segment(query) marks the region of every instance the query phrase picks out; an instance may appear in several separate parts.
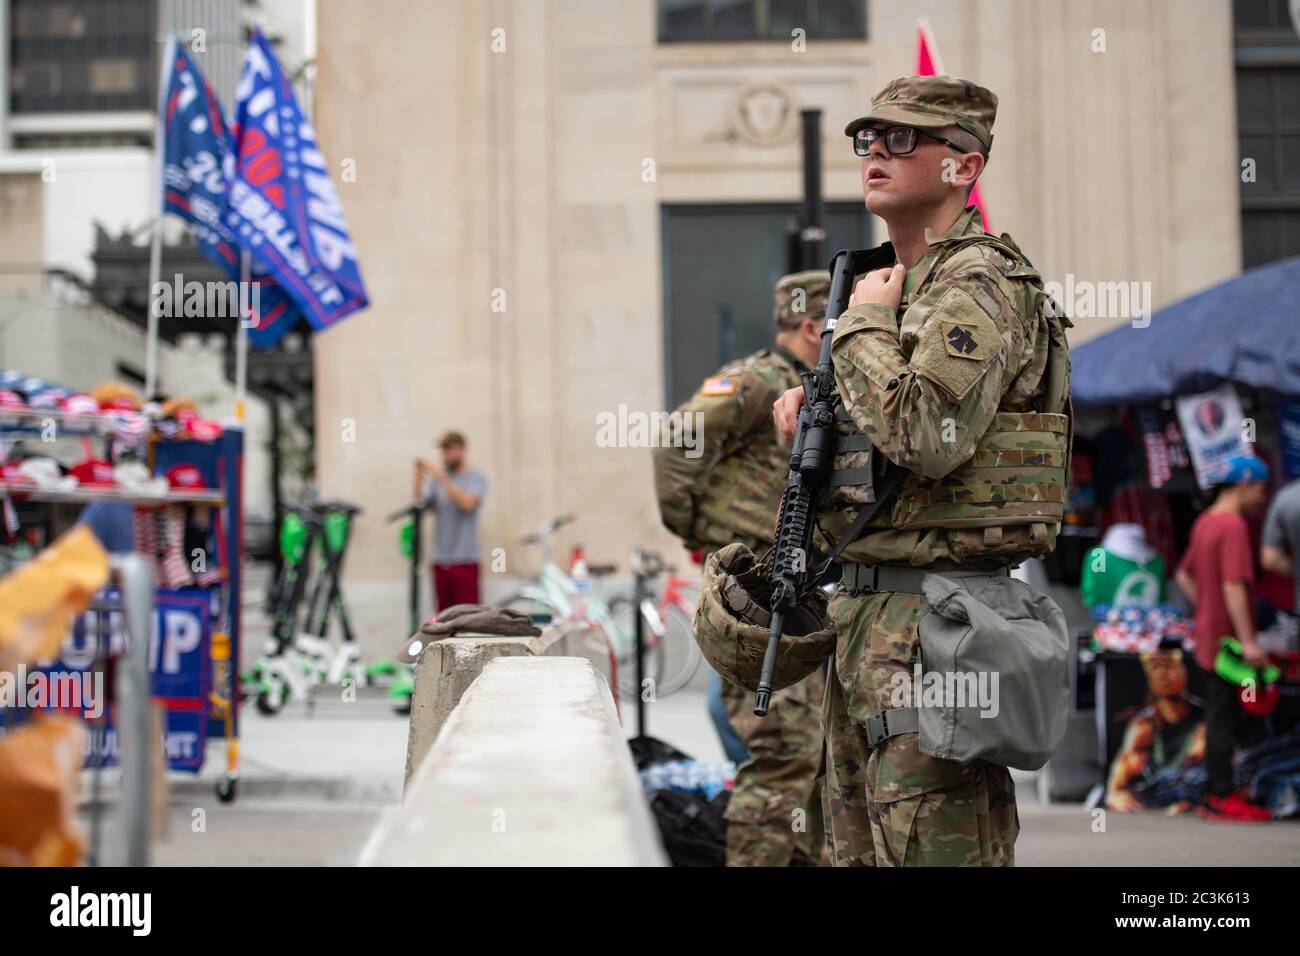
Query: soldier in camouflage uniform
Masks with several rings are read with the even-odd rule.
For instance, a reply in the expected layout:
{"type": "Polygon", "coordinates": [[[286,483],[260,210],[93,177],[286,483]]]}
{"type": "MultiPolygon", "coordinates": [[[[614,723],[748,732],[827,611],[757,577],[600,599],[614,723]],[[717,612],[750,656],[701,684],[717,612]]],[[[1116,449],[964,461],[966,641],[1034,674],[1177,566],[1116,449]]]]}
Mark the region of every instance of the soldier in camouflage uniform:
{"type": "MultiPolygon", "coordinates": [[[[819,515],[819,531],[838,542],[869,495],[861,456],[869,445],[904,471],[899,489],[843,554],[845,576],[828,609],[838,638],[826,700],[828,838],[836,865],[1012,865],[1019,823],[1009,769],[981,761],[966,765],[922,753],[917,732],[887,728],[895,675],[910,674],[918,653],[918,623],[926,600],[914,585],[917,568],[941,574],[1006,574],[1009,566],[1050,552],[1060,523],[1069,440],[1068,358],[1063,329],[1069,324],[1043,295],[1041,279],[1010,238],[985,235],[979,210],[965,204],[988,155],[997,100],[990,91],[952,77],[895,79],[873,99],[871,112],[846,127],[861,157],[866,207],[886,222],[898,264],[862,277],[833,333],[833,362],[849,421],[842,422],[830,493],[819,515]],[[880,587],[885,572],[896,585],[880,587]]],[[[792,437],[804,393],[793,389],[779,400],[774,412],[780,434],[792,437]]]]}
{"type": "MultiPolygon", "coordinates": [[[[760,554],[773,544],[776,514],[789,466],[789,444],[778,441],[771,417],[771,405],[785,390],[800,383],[799,373],[816,360],[830,280],[825,270],[786,275],[777,283],[775,313],[777,332],[774,347],[728,364],[704,382],[698,393],[678,409],[683,421],[698,415],[695,435],[702,437],[702,454],[690,458],[675,434],[666,434],[654,458],[656,488],[663,523],[690,549],[711,552],[738,540],[760,554]]],[[[824,827],[815,783],[822,751],[821,708],[825,681],[820,670],[774,697],[768,717],[760,720],[752,715],[753,694],[723,678],[723,697],[731,723],[750,753],[750,760],[740,765],[727,814],[727,862],[729,866],[817,865],[824,860],[824,827]]]]}

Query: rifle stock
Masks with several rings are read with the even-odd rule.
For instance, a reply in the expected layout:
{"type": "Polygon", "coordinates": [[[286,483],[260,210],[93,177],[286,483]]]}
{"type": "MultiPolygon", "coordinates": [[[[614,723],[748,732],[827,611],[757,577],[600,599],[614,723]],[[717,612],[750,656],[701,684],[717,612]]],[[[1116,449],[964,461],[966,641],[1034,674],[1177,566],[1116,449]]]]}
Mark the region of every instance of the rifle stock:
{"type": "Polygon", "coordinates": [[[847,307],[858,274],[894,263],[893,247],[888,243],[871,250],[841,250],[834,255],[830,267],[831,283],[817,366],[801,375],[806,400],[800,410],[792,448],[786,487],[781,500],[769,574],[771,620],[753,714],[763,718],[769,709],[781,635],[786,617],[815,581],[813,569],[809,567],[818,506],[827,487],[835,448],[835,414],[840,402],[831,355],[832,338],[837,321],[847,307]]]}

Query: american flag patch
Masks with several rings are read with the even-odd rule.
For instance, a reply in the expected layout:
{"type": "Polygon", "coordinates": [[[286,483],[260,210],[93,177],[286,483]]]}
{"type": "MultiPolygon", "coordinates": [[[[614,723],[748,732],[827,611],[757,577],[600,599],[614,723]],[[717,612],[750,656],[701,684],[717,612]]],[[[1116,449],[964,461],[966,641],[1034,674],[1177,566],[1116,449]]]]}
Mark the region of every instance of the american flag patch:
{"type": "Polygon", "coordinates": [[[736,389],[736,383],[734,378],[728,377],[714,377],[706,378],[701,389],[701,394],[705,396],[723,396],[733,394],[736,389]]]}

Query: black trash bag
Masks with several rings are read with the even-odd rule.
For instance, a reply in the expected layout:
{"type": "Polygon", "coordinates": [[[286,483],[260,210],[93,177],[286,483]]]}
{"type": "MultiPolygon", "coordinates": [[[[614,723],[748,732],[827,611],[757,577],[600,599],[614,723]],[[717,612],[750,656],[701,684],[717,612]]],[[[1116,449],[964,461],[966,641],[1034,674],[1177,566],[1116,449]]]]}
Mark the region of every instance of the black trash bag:
{"type": "Polygon", "coordinates": [[[723,791],[710,800],[699,794],[664,789],[654,792],[651,797],[650,807],[658,826],[664,847],[673,866],[690,867],[725,867],[726,857],[726,822],[724,814],[730,798],[730,791],[723,791]]]}
{"type": "Polygon", "coordinates": [[[628,743],[637,771],[643,771],[654,765],[670,761],[694,759],[675,748],[671,745],[657,738],[643,735],[630,739],[628,743]]]}

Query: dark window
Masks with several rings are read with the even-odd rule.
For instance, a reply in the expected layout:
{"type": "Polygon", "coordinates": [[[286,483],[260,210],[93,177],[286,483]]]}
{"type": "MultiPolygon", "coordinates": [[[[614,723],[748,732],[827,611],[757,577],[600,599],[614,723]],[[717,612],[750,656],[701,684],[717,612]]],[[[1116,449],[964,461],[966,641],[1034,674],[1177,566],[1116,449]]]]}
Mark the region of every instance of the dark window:
{"type": "Polygon", "coordinates": [[[658,0],[659,41],[665,43],[746,40],[791,40],[794,29],[802,29],[806,38],[829,39],[866,39],[866,0],[658,0]]]}
{"type": "Polygon", "coordinates": [[[1235,31],[1239,42],[1244,38],[1255,36],[1281,35],[1295,38],[1295,30],[1288,8],[1288,0],[1234,0],[1233,10],[1235,31]]]}
{"type": "Polygon", "coordinates": [[[1300,26],[1292,22],[1286,0],[1234,0],[1237,117],[1241,187],[1243,266],[1248,268],[1300,254],[1300,33],[1300,26]]]}
{"type": "MultiPolygon", "coordinates": [[[[771,345],[776,330],[773,318],[775,282],[789,269],[789,225],[800,212],[798,204],[675,204],[662,207],[666,408],[674,408],[689,397],[707,376],[727,362],[771,345]]],[[[869,220],[863,203],[826,203],[827,250],[871,247],[869,220]]]]}
{"type": "Polygon", "coordinates": [[[156,0],[10,0],[9,94],[11,111],[16,114],[54,112],[151,110],[154,106],[158,54],[156,0]]]}

